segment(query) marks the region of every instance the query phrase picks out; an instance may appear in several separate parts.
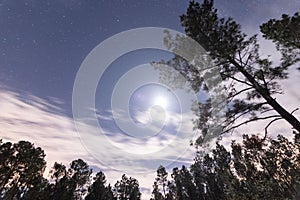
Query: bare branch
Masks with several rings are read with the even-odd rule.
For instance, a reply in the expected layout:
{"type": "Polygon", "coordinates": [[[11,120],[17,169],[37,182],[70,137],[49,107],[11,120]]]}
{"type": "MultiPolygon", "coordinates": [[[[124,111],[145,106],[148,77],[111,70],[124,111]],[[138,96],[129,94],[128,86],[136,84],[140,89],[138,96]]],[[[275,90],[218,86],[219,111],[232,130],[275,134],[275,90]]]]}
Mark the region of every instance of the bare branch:
{"type": "MultiPolygon", "coordinates": [[[[241,80],[231,76],[227,76],[227,77],[232,79],[238,82],[245,84],[249,86],[254,87],[253,85],[248,82],[244,81],[241,80]]],[[[225,76],[226,76],[226,75],[225,74],[225,76]]]]}
{"type": "Polygon", "coordinates": [[[248,123],[256,121],[268,119],[272,118],[276,118],[274,117],[278,118],[281,116],[279,115],[270,115],[272,116],[260,117],[258,119],[258,117],[248,120],[245,121],[237,125],[233,126],[230,128],[222,132],[224,133],[228,132],[232,130],[248,123]]]}
{"type": "MultiPolygon", "coordinates": [[[[240,65],[244,67],[247,67],[245,66],[251,67],[249,66],[248,65],[248,63],[252,55],[251,52],[246,60],[246,62],[243,62],[241,59],[240,53],[239,55],[239,59],[234,59],[240,62],[241,64],[240,65]]],[[[243,57],[242,58],[246,56],[246,52],[243,57]]]]}
{"type": "MultiPolygon", "coordinates": [[[[251,110],[248,106],[248,108],[243,109],[245,110],[240,110],[240,112],[243,112],[232,120],[233,121],[235,121],[242,116],[254,110],[251,110]]],[[[260,106],[268,104],[267,102],[261,102],[263,103],[256,104],[256,106],[260,105],[260,106]]],[[[232,117],[235,115],[230,116],[232,117]]]]}
{"type": "Polygon", "coordinates": [[[242,57],[241,58],[241,53],[242,52],[238,51],[239,59],[241,66],[243,64],[242,57]]]}
{"type": "Polygon", "coordinates": [[[284,119],[281,117],[277,117],[279,118],[276,118],[270,121],[265,128],[265,134],[263,140],[265,140],[267,136],[267,130],[270,125],[276,121],[281,120],[279,119],[284,119]]]}
{"type": "Polygon", "coordinates": [[[252,55],[250,54],[252,53],[250,53],[245,63],[244,62],[244,66],[247,66],[250,59],[252,55]]]}
{"type": "Polygon", "coordinates": [[[254,89],[254,87],[249,87],[244,89],[243,89],[239,91],[233,95],[231,96],[231,100],[235,97],[244,92],[251,89],[254,89]]]}
{"type": "Polygon", "coordinates": [[[273,110],[275,109],[271,108],[260,112],[262,114],[273,110]]]}
{"type": "Polygon", "coordinates": [[[291,113],[292,115],[294,112],[299,110],[299,108],[294,109],[291,113]]]}

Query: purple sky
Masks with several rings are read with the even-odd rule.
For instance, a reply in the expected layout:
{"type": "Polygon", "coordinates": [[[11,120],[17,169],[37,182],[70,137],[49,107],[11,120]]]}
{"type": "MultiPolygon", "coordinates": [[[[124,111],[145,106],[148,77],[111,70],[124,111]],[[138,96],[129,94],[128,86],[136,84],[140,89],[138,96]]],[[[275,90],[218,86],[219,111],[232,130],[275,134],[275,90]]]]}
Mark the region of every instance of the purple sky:
{"type": "MultiPolygon", "coordinates": [[[[173,0],[143,0],[139,1],[131,0],[87,0],[47,0],[43,1],[35,0],[0,0],[0,7],[0,124],[0,137],[9,140],[28,140],[45,149],[49,165],[55,161],[67,163],[79,157],[88,161],[93,168],[103,170],[112,181],[120,178],[122,173],[107,168],[108,163],[100,163],[90,155],[82,144],[74,126],[72,115],[72,93],[76,74],[81,64],[91,50],[106,39],[120,32],[139,27],[160,27],[173,29],[182,32],[183,30],[180,25],[179,16],[184,14],[189,1],[173,0]]],[[[250,34],[258,33],[259,25],[271,18],[280,18],[282,13],[293,14],[300,10],[300,4],[298,0],[290,0],[286,1],[278,0],[255,0],[251,1],[243,0],[215,0],[216,5],[221,15],[232,17],[241,24],[244,31],[250,34]]],[[[97,91],[96,100],[96,108],[103,111],[99,119],[105,126],[107,132],[115,133],[115,128],[106,121],[111,119],[111,114],[104,111],[109,110],[111,93],[117,80],[128,71],[138,65],[167,58],[171,55],[163,51],[147,49],[129,53],[114,62],[107,71],[97,91]]],[[[299,105],[300,98],[297,92],[297,83],[299,83],[299,72],[291,75],[290,80],[283,82],[283,87],[288,88],[286,95],[278,99],[291,110],[299,105]]],[[[141,182],[142,187],[150,188],[154,179],[152,174],[135,175],[141,182]]],[[[274,47],[272,43],[260,39],[263,54],[274,54],[274,47]]],[[[191,157],[180,160],[184,163],[191,162],[193,153],[190,151],[186,153],[191,157]]],[[[157,163],[147,162],[145,166],[159,165],[157,163]]],[[[177,120],[176,112],[171,120],[177,120]]],[[[115,136],[114,141],[123,140],[115,136]]],[[[165,154],[166,158],[171,155],[165,154]]]]}

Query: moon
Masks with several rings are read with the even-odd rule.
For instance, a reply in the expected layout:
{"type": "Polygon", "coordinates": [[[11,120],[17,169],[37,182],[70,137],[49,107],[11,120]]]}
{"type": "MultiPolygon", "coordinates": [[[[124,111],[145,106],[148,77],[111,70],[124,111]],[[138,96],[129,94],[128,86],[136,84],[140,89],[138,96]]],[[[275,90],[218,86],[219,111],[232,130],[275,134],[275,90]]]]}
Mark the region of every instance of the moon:
{"type": "Polygon", "coordinates": [[[167,108],[169,103],[169,101],[167,97],[162,96],[158,96],[154,98],[154,105],[160,106],[164,108],[167,108]]]}

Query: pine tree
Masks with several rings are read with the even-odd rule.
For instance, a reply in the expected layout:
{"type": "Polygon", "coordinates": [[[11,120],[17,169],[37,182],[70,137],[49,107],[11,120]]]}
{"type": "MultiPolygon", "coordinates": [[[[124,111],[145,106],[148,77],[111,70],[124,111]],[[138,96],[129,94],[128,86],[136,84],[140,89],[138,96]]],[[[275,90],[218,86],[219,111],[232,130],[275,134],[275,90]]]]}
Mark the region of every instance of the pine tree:
{"type": "MultiPolygon", "coordinates": [[[[222,130],[216,131],[220,134],[232,131],[240,126],[261,120],[267,120],[265,130],[265,135],[270,124],[278,120],[283,119],[290,124],[293,129],[300,133],[300,122],[293,114],[294,111],[287,111],[273,96],[282,92],[277,80],[287,78],[287,71],[291,63],[282,63],[278,66],[272,63],[269,59],[260,56],[256,35],[249,37],[241,31],[241,26],[235,22],[232,18],[223,18],[218,16],[218,11],[214,8],[212,0],[204,0],[201,4],[195,1],[191,1],[186,13],[180,17],[181,23],[185,30],[186,35],[190,37],[200,44],[207,51],[194,55],[192,64],[176,54],[172,60],[161,62],[172,67],[180,73],[197,93],[200,90],[209,92],[210,97],[204,102],[198,102],[193,109],[198,118],[194,120],[195,127],[202,131],[202,135],[197,141],[198,144],[202,144],[205,138],[211,134],[215,134],[214,129],[218,123],[222,130]],[[218,121],[217,116],[221,111],[217,105],[224,103],[226,106],[224,120],[218,121]],[[223,80],[223,85],[213,85],[219,73],[223,80]],[[226,91],[228,97],[219,98],[222,91],[226,91]],[[218,102],[221,98],[225,98],[223,102],[218,102]],[[208,66],[208,63],[213,63],[213,67],[208,66]]],[[[187,45],[188,38],[179,36],[174,37],[167,32],[164,41],[166,46],[175,53],[177,49],[193,48],[187,45]]],[[[170,77],[170,86],[176,80],[171,74],[162,78],[170,77]]]]}

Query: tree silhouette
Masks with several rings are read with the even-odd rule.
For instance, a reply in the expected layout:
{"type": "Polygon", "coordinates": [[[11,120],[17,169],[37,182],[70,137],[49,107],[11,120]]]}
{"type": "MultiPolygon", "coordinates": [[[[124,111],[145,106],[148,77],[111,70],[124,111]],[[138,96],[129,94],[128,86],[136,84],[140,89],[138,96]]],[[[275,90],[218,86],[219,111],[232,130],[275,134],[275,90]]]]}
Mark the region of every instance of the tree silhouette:
{"type": "MultiPolygon", "coordinates": [[[[291,63],[282,63],[278,66],[274,64],[267,58],[259,56],[259,45],[257,42],[256,35],[249,37],[241,31],[241,26],[235,22],[232,18],[219,18],[217,11],[213,6],[213,0],[204,0],[202,4],[197,2],[191,1],[186,13],[180,17],[181,23],[184,28],[187,35],[199,43],[207,52],[200,52],[194,59],[192,63],[188,62],[176,54],[173,59],[160,62],[172,67],[185,77],[192,88],[197,92],[201,90],[209,92],[210,96],[205,102],[197,102],[197,104],[193,109],[198,118],[194,120],[195,128],[202,130],[202,135],[196,142],[201,145],[206,136],[214,133],[209,131],[219,123],[222,128],[219,134],[229,132],[240,126],[261,120],[269,120],[265,128],[265,134],[267,134],[267,128],[275,121],[282,119],[286,120],[296,131],[300,132],[300,121],[292,115],[294,111],[287,111],[273,96],[282,92],[278,83],[279,79],[287,78],[287,70],[291,63]],[[215,105],[223,103],[218,101],[218,96],[221,90],[226,91],[227,95],[224,103],[226,104],[225,117],[224,121],[218,121],[216,115],[221,112],[215,105]],[[223,86],[208,87],[214,81],[219,73],[223,80],[223,86]],[[215,65],[212,67],[206,65],[211,61],[215,65]]],[[[176,49],[192,48],[187,45],[188,38],[182,36],[178,36],[174,37],[166,31],[165,44],[170,50],[176,52],[176,49]]],[[[171,83],[177,80],[170,73],[169,76],[161,76],[165,78],[169,77],[171,83]]]]}
{"type": "Polygon", "coordinates": [[[129,178],[124,174],[121,179],[122,180],[117,181],[113,190],[114,190],[115,197],[119,200],[140,200],[141,196],[141,194],[139,190],[139,185],[138,181],[134,178],[130,177],[129,178]]]}
{"type": "Polygon", "coordinates": [[[82,199],[82,197],[86,194],[88,186],[88,184],[92,170],[90,169],[89,168],[88,164],[81,159],[73,160],[70,164],[70,168],[68,170],[64,165],[57,163],[56,162],[50,172],[51,173],[51,177],[55,183],[51,184],[51,199],[82,199]]]}
{"type": "Polygon", "coordinates": [[[152,198],[149,200],[163,200],[164,198],[161,192],[160,191],[159,187],[156,181],[155,181],[153,185],[152,198]]]}
{"type": "Polygon", "coordinates": [[[24,200],[33,200],[31,199],[40,200],[50,200],[50,185],[49,181],[45,178],[41,177],[41,179],[39,180],[37,180],[37,184],[33,185],[35,186],[29,189],[29,190],[24,193],[21,199],[24,200]]]}
{"type": "Polygon", "coordinates": [[[68,172],[70,179],[74,186],[74,193],[75,199],[81,199],[81,198],[87,191],[88,185],[87,185],[91,175],[92,171],[89,167],[88,164],[81,159],[79,159],[72,161],[72,163],[70,165],[70,170],[69,168],[68,172]]]}
{"type": "Polygon", "coordinates": [[[159,186],[161,186],[162,193],[165,198],[167,196],[167,192],[166,189],[168,185],[168,179],[167,181],[168,174],[166,170],[163,166],[159,166],[157,170],[157,176],[156,181],[159,186]]]}
{"type": "Polygon", "coordinates": [[[260,29],[266,39],[269,39],[275,42],[277,48],[282,54],[282,61],[284,65],[292,65],[300,60],[299,53],[300,55],[300,18],[299,13],[295,13],[292,17],[285,14],[283,14],[281,20],[271,19],[265,23],[260,26],[260,29]]]}
{"type": "Polygon", "coordinates": [[[30,142],[23,141],[19,141],[18,143],[13,144],[9,142],[5,143],[0,143],[0,178],[1,176],[0,185],[0,197],[4,199],[20,199],[23,194],[29,190],[33,188],[40,187],[40,184],[44,181],[43,177],[43,173],[46,166],[46,162],[44,160],[45,155],[43,150],[39,147],[35,148],[30,142]]]}
{"type": "Polygon", "coordinates": [[[106,186],[105,187],[106,181],[106,180],[105,176],[103,172],[98,172],[94,178],[93,178],[94,180],[93,184],[89,187],[88,192],[88,194],[85,199],[88,200],[112,200],[114,199],[112,190],[110,185],[106,186]]]}
{"type": "Polygon", "coordinates": [[[193,176],[185,166],[181,166],[183,167],[181,169],[175,168],[174,167],[173,172],[171,176],[176,187],[173,187],[173,192],[175,195],[175,199],[190,200],[198,200],[200,197],[199,193],[196,188],[196,187],[193,182],[193,176]]]}
{"type": "MultiPolygon", "coordinates": [[[[264,140],[255,135],[250,136],[244,135],[242,143],[232,142],[230,151],[218,143],[212,153],[203,155],[199,151],[190,169],[184,166],[180,169],[174,168],[170,177],[164,167],[160,166],[157,171],[157,177],[153,185],[152,200],[190,200],[241,199],[276,199],[280,200],[291,199],[298,199],[300,195],[300,134],[295,132],[293,142],[280,135],[276,139],[264,140]]],[[[80,159],[72,161],[69,169],[56,162],[50,172],[51,176],[50,180],[43,178],[42,173],[45,167],[44,154],[42,149],[36,148],[29,142],[20,141],[14,144],[8,142],[0,144],[1,199],[35,199],[42,200],[97,199],[130,200],[141,199],[138,181],[133,178],[123,175],[121,180],[117,181],[114,188],[107,186],[105,176],[102,172],[98,172],[92,180],[91,171],[87,163],[80,159]],[[86,188],[89,189],[86,195],[86,188]]]]}
{"type": "Polygon", "coordinates": [[[114,188],[112,189],[110,185],[106,186],[106,180],[103,172],[98,172],[92,180],[92,171],[87,163],[81,159],[78,159],[71,162],[69,168],[62,164],[55,162],[53,166],[50,170],[49,180],[43,177],[43,173],[46,166],[44,151],[39,147],[35,148],[30,142],[23,141],[13,144],[10,142],[3,143],[0,139],[0,199],[11,200],[15,199],[28,200],[36,199],[37,200],[67,200],[84,199],[91,200],[95,199],[116,200],[139,200],[141,197],[138,181],[130,176],[129,178],[124,174],[121,180],[116,183],[114,188]]]}
{"type": "Polygon", "coordinates": [[[164,190],[168,193],[163,197],[156,180],[161,178],[159,174],[154,183],[152,195],[152,200],[179,199],[215,200],[222,199],[238,200],[259,199],[295,199],[299,198],[300,192],[300,157],[299,134],[296,134],[294,141],[290,141],[286,138],[280,135],[275,139],[269,141],[263,140],[256,135],[250,136],[244,135],[243,143],[232,142],[231,151],[226,150],[224,146],[217,144],[211,155],[209,154],[198,154],[194,162],[191,166],[190,170],[184,166],[180,169],[174,168],[171,176],[172,180],[164,179],[164,182],[169,182],[164,190]]]}

